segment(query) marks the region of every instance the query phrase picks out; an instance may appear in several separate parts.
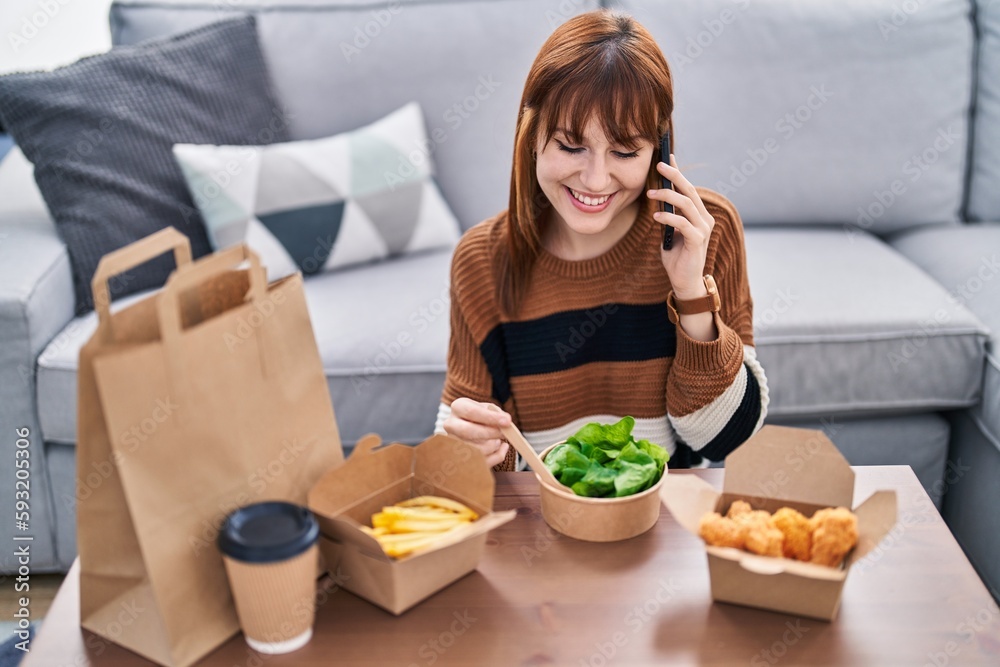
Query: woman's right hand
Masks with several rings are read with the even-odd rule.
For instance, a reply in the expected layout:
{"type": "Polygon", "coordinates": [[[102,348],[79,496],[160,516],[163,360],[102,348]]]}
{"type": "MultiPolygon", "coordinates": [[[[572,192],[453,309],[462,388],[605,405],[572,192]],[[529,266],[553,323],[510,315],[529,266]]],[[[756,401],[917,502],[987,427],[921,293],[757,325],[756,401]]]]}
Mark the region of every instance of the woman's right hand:
{"type": "Polygon", "coordinates": [[[478,448],[486,458],[488,466],[492,467],[504,461],[510,446],[504,438],[500,429],[513,423],[511,416],[494,404],[476,401],[463,397],[455,400],[451,406],[451,416],[444,421],[443,427],[447,434],[467,442],[478,448]]]}

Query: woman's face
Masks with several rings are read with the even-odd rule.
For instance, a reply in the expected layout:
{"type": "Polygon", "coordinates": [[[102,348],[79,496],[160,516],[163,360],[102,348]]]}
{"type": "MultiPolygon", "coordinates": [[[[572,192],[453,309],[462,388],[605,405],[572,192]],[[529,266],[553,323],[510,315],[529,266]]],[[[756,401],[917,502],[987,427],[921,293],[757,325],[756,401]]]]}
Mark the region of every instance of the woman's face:
{"type": "Polygon", "coordinates": [[[623,234],[635,219],[636,208],[631,206],[644,191],[654,149],[652,143],[636,138],[634,146],[624,146],[611,143],[605,135],[600,123],[592,119],[585,128],[579,144],[573,143],[564,129],[558,129],[544,146],[541,137],[536,148],[536,175],[541,188],[553,206],[555,222],[563,227],[563,231],[584,235],[623,234]]]}

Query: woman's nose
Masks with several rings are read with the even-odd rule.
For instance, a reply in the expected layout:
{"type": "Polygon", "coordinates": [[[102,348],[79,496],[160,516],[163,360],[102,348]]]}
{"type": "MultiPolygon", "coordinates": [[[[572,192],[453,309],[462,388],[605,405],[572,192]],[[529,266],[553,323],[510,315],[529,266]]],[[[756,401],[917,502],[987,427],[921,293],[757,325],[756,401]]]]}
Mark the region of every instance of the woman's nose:
{"type": "Polygon", "coordinates": [[[581,174],[581,183],[586,190],[592,194],[601,194],[605,192],[609,185],[611,180],[611,176],[609,166],[604,156],[597,155],[589,158],[581,174]]]}

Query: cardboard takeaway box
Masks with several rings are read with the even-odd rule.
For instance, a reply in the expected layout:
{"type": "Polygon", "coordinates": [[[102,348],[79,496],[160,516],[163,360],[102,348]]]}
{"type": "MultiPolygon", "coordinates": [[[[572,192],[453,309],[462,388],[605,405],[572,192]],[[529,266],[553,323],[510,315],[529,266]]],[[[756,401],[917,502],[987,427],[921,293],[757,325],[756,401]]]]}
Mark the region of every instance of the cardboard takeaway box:
{"type": "Polygon", "coordinates": [[[416,446],[393,444],[382,447],[379,436],[370,434],[359,440],[349,459],[342,465],[329,471],[318,480],[308,495],[309,508],[316,516],[320,526],[320,549],[328,569],[342,587],[394,614],[398,615],[434,593],[476,569],[489,531],[513,519],[516,511],[492,512],[495,482],[482,454],[472,446],[445,435],[435,435],[416,446]],[[409,498],[424,495],[438,495],[461,502],[476,511],[481,517],[431,549],[398,559],[388,557],[374,539],[360,530],[360,525],[370,525],[371,516],[386,506],[409,498]]]}
{"type": "MultiPolygon", "coordinates": [[[[766,425],[726,458],[723,490],[721,494],[705,481],[690,475],[669,475],[661,491],[661,499],[679,523],[697,536],[700,518],[708,512],[717,511],[724,515],[733,501],[740,499],[748,502],[755,508],[773,512],[783,506],[791,507],[810,517],[816,510],[827,507],[852,507],[854,491],[854,472],[835,446],[822,431],[766,425]]],[[[881,490],[853,509],[858,518],[858,542],[839,569],[790,559],[761,556],[730,547],[706,546],[713,600],[783,612],[823,620],[833,620],[838,612],[843,588],[852,565],[871,551],[896,522],[897,503],[895,491],[881,490]]]]}

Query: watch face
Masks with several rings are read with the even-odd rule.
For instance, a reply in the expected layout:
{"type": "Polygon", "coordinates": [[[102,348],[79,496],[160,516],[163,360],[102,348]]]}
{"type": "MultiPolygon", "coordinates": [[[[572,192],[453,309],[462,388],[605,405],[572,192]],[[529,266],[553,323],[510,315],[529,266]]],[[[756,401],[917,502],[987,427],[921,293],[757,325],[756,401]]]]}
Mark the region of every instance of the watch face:
{"type": "Polygon", "coordinates": [[[710,294],[717,294],[717,286],[713,276],[709,274],[704,276],[704,280],[706,288],[710,294]]]}
{"type": "Polygon", "coordinates": [[[718,292],[717,286],[713,276],[709,274],[704,276],[705,283],[711,299],[711,308],[708,312],[718,312],[721,308],[721,301],[718,292]]]}

